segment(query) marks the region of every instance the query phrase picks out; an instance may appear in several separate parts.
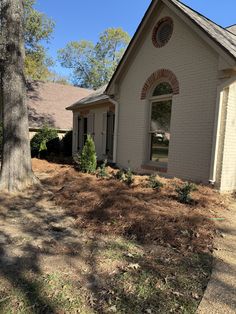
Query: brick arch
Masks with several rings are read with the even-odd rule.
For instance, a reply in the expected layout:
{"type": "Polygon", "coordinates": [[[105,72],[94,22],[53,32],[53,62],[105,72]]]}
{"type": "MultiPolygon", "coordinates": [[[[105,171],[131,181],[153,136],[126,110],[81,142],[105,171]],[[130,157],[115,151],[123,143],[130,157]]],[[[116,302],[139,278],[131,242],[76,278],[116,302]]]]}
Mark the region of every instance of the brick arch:
{"type": "Polygon", "coordinates": [[[158,83],[159,82],[168,82],[171,86],[173,90],[173,94],[179,94],[179,83],[177,78],[173,72],[167,69],[160,69],[152,74],[146,81],[143,87],[141,94],[141,99],[143,100],[147,98],[147,95],[149,91],[153,86],[153,85],[158,83]]]}

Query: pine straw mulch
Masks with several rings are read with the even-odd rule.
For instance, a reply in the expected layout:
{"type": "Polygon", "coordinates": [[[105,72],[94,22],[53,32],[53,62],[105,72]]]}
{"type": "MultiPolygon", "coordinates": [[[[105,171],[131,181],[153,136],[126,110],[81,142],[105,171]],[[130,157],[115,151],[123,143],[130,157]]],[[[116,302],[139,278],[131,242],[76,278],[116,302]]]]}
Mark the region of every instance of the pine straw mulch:
{"type": "Polygon", "coordinates": [[[189,252],[202,253],[212,252],[215,227],[212,218],[219,216],[223,210],[227,208],[229,199],[208,186],[198,185],[197,191],[193,192],[192,196],[194,201],[192,205],[186,205],[178,202],[175,190],[176,185],[183,184],[180,179],[159,179],[165,185],[159,192],[147,187],[147,176],[135,176],[134,182],[130,187],[112,177],[117,170],[109,168],[111,179],[100,179],[93,175],[84,174],[75,170],[73,166],[53,164],[46,161],[33,159],[33,168],[35,172],[47,174],[42,181],[53,193],[53,199],[57,205],[67,209],[68,213],[76,219],[77,226],[95,234],[116,235],[135,240],[143,244],[158,244],[172,247],[185,254],[189,252]]]}

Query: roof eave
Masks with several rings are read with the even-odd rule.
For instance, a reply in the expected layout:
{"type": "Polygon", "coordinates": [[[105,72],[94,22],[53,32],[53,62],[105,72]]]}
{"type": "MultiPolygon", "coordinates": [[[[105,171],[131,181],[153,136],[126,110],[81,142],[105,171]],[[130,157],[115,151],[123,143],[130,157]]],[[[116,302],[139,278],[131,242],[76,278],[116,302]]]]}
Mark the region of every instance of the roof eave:
{"type": "Polygon", "coordinates": [[[102,99],[89,102],[81,103],[77,103],[73,105],[66,108],[66,110],[71,110],[71,111],[85,107],[91,106],[104,103],[109,102],[113,103],[112,102],[111,100],[107,95],[107,98],[104,98],[102,99]]]}
{"type": "Polygon", "coordinates": [[[233,68],[234,68],[236,64],[236,60],[235,56],[230,53],[226,48],[217,41],[208,33],[196,22],[186,13],[180,8],[172,2],[169,0],[152,0],[152,1],[145,14],[134,35],[121,60],[117,67],[117,68],[112,77],[105,91],[106,95],[111,95],[112,93],[111,92],[112,86],[121,72],[123,67],[125,64],[128,58],[131,53],[133,47],[137,41],[138,38],[140,33],[145,26],[156,5],[160,2],[161,2],[170,7],[174,8],[184,16],[198,28],[200,32],[203,32],[205,36],[207,36],[214,44],[214,48],[219,47],[218,54],[220,50],[222,51],[224,56],[230,63],[232,67],[233,68]]]}

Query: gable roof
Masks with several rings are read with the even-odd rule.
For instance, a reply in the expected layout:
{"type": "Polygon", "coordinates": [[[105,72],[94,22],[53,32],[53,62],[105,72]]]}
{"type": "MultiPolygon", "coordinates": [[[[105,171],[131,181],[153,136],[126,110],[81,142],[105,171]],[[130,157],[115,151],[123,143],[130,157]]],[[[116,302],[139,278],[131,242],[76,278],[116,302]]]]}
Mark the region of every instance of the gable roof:
{"type": "Polygon", "coordinates": [[[162,2],[168,5],[168,4],[173,5],[182,13],[189,19],[222,49],[232,58],[236,61],[236,35],[231,32],[226,28],[226,29],[215,23],[209,19],[198,12],[192,9],[178,0],[152,0],[152,1],[143,18],[137,29],[137,30],[133,37],[120,62],[109,83],[105,92],[107,93],[112,83],[119,72],[123,66],[126,60],[127,55],[129,54],[133,47],[134,42],[140,34],[143,26],[146,22],[149,16],[157,3],[162,2]]]}
{"type": "Polygon", "coordinates": [[[236,36],[226,29],[215,23],[208,18],[184,4],[177,0],[169,0],[167,1],[171,2],[183,12],[196,24],[207,33],[209,37],[211,37],[215,41],[230,54],[236,59],[236,36]]]}
{"type": "Polygon", "coordinates": [[[44,124],[54,128],[63,130],[67,130],[72,129],[72,117],[71,113],[65,110],[66,106],[92,93],[92,91],[87,89],[81,88],[76,87],[68,85],[64,85],[56,83],[37,81],[27,82],[27,101],[29,121],[29,128],[34,129],[41,128],[44,124]]]}
{"type": "Polygon", "coordinates": [[[107,87],[107,85],[105,85],[103,86],[97,90],[93,92],[88,96],[78,101],[72,105],[66,108],[68,110],[72,110],[82,107],[80,106],[91,104],[103,102],[106,100],[108,100],[109,102],[110,97],[104,93],[107,87]]]}
{"type": "Polygon", "coordinates": [[[226,27],[226,31],[227,29],[228,31],[236,36],[236,24],[226,27]]]}

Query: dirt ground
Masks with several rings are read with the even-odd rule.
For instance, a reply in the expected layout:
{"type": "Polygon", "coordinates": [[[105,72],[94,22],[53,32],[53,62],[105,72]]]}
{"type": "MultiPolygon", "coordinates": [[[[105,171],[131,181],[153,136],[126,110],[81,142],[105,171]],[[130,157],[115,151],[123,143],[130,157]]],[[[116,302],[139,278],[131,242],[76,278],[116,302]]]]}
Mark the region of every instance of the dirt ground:
{"type": "MultiPolygon", "coordinates": [[[[193,193],[194,204],[185,205],[178,202],[175,191],[175,184],[181,184],[180,180],[161,179],[165,186],[158,192],[146,187],[146,176],[136,176],[131,188],[115,179],[100,179],[93,175],[82,174],[72,167],[54,164],[34,159],[33,168],[43,185],[17,195],[0,194],[0,313],[7,313],[182,313],[194,313],[201,299],[211,272],[211,257],[215,227],[212,218],[219,217],[228,206],[228,200],[220,195],[209,187],[198,186],[198,191],[193,193]]],[[[109,169],[110,175],[116,170],[109,169]]]]}

